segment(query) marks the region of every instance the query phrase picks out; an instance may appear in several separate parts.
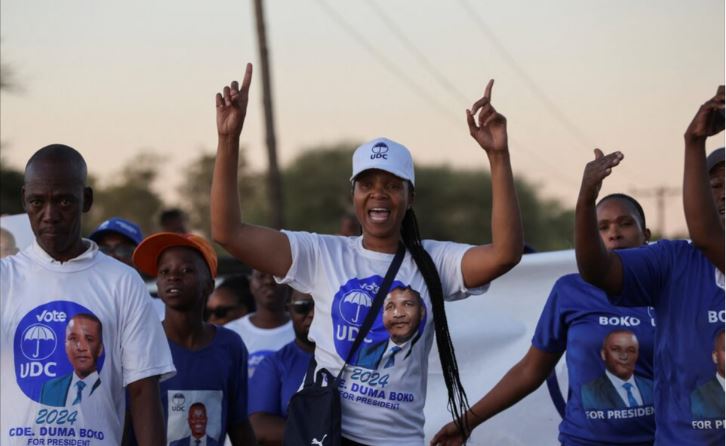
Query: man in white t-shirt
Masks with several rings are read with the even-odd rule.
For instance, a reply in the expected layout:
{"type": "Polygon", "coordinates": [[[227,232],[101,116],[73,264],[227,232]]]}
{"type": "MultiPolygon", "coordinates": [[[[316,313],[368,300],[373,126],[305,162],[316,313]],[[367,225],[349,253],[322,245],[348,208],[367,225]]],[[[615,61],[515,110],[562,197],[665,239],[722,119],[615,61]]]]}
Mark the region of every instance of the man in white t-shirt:
{"type": "Polygon", "coordinates": [[[295,336],[292,324],[285,305],[290,291],[289,287],[277,284],[271,275],[253,269],[250,278],[250,291],[255,301],[256,311],[241,318],[228,323],[225,327],[238,333],[247,347],[249,356],[248,363],[248,378],[252,378],[257,366],[265,357],[270,355],[294,340],[295,336]]]}
{"type": "Polygon", "coordinates": [[[26,165],[22,198],[35,238],[35,242],[17,254],[0,261],[0,445],[55,444],[120,445],[126,409],[126,388],[139,445],[166,444],[158,382],[175,371],[162,328],[151,307],[145,285],[136,271],[100,252],[95,242],[81,238],[81,216],[91,208],[94,193],[86,185],[87,167],[80,153],[67,146],[56,144],[42,148],[32,156],[26,165]]]}

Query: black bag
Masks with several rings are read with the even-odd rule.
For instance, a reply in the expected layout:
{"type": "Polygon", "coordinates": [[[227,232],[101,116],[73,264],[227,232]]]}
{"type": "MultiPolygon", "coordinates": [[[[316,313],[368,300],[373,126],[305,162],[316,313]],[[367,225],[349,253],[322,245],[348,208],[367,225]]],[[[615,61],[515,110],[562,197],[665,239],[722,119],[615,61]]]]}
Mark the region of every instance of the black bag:
{"type": "Polygon", "coordinates": [[[376,295],[371,308],[347,356],[346,360],[337,377],[333,375],[326,369],[322,368],[315,373],[316,363],[312,358],[305,379],[303,388],[291,397],[288,407],[288,413],[285,428],[283,445],[288,446],[341,446],[341,404],[338,386],[345,369],[372,326],[398,270],[405,254],[405,246],[399,242],[399,248],[376,295]]]}

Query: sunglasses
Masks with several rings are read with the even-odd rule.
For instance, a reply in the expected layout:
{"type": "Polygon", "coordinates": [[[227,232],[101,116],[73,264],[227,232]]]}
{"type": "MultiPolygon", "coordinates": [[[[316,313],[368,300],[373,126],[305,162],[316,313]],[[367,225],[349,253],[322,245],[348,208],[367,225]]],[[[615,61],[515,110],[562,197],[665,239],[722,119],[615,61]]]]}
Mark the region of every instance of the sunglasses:
{"type": "Polygon", "coordinates": [[[229,312],[239,307],[236,306],[218,306],[213,308],[206,308],[207,319],[212,316],[218,319],[225,318],[229,312]]]}
{"type": "Polygon", "coordinates": [[[314,306],[314,302],[311,300],[299,300],[295,301],[291,301],[289,305],[292,312],[299,315],[306,315],[313,310],[314,306]]]}
{"type": "Polygon", "coordinates": [[[107,255],[114,255],[125,258],[127,257],[131,257],[136,247],[124,244],[120,244],[113,247],[103,246],[99,246],[99,250],[103,253],[107,255]]]}

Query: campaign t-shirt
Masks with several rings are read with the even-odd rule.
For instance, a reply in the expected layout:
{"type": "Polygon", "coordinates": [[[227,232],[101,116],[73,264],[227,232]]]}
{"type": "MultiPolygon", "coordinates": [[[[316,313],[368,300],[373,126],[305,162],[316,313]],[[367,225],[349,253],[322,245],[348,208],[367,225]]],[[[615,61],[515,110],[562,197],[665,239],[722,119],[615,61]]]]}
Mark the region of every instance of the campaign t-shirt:
{"type": "Polygon", "coordinates": [[[288,343],[293,340],[295,336],[291,321],[275,328],[267,329],[256,327],[250,320],[251,313],[241,318],[227,323],[225,327],[238,333],[245,344],[249,355],[248,362],[248,377],[251,379],[254,375],[256,368],[264,358],[279,350],[288,343]]]}
{"type": "Polygon", "coordinates": [[[685,445],[724,444],[724,431],[723,386],[714,390],[721,395],[712,395],[722,404],[709,413],[701,411],[698,402],[691,399],[697,396],[702,386],[723,371],[724,351],[715,351],[715,343],[724,332],[724,277],[705,256],[688,242],[664,240],[646,247],[617,251],[623,266],[623,288],[620,296],[611,296],[611,301],[619,305],[638,306],[649,305],[654,307],[657,320],[654,357],[655,371],[654,395],[656,415],[656,445],[685,445]]]}
{"type": "Polygon", "coordinates": [[[287,409],[290,399],[300,387],[312,357],[312,353],[302,350],[294,340],[281,349],[267,357],[258,365],[255,375],[250,380],[250,388],[255,390],[249,394],[249,414],[260,412],[287,417],[287,409]]]}
{"type": "Polygon", "coordinates": [[[227,431],[231,427],[247,419],[247,378],[246,373],[247,351],[239,335],[223,327],[216,327],[215,336],[209,345],[197,351],[191,351],[168,340],[177,372],[175,376],[161,384],[161,398],[167,423],[167,441],[169,445],[194,444],[183,442],[192,435],[190,424],[196,417],[203,418],[204,432],[208,444],[223,444],[227,431]]]}
{"type": "Polygon", "coordinates": [[[2,398],[0,417],[0,444],[9,445],[47,444],[82,445],[118,445],[121,441],[125,411],[124,386],[150,376],[170,376],[175,370],[161,325],[152,308],[148,292],[138,273],[127,266],[99,252],[97,244],[85,239],[88,248],[82,255],[65,262],[54,261],[36,242],[14,256],[0,260],[0,378],[2,398]]]}
{"type": "MultiPolygon", "coordinates": [[[[433,337],[431,302],[424,280],[411,255],[407,252],[390,290],[409,288],[422,297],[421,321],[414,327],[409,347],[404,351],[399,351],[391,361],[384,357],[390,336],[379,314],[351,364],[345,370],[340,389],[342,405],[342,429],[344,436],[358,442],[375,445],[421,445],[423,441],[424,408],[428,359],[433,337]]],[[[292,264],[286,276],[278,281],[288,284],[300,292],[311,294],[315,302],[315,315],[310,328],[309,339],[316,343],[315,356],[318,368],[327,368],[334,376],[338,374],[395,255],[367,250],[362,245],[362,237],[347,237],[285,231],[291,246],[292,264]]],[[[424,240],[423,245],[431,256],[440,276],[444,295],[448,299],[457,299],[485,292],[486,286],[472,291],[465,288],[461,268],[462,257],[471,245],[424,240]]]]}
{"type": "Polygon", "coordinates": [[[612,305],[603,291],[587,283],[577,273],[561,277],[554,285],[539,320],[532,342],[533,346],[543,351],[556,354],[567,352],[568,392],[565,416],[561,423],[559,440],[565,445],[652,444],[655,430],[653,399],[653,341],[655,329],[654,310],[650,307],[625,308],[612,305]],[[622,363],[630,375],[626,381],[609,371],[618,367],[617,361],[622,363]],[[606,341],[616,349],[616,357],[603,355],[606,341]]]}

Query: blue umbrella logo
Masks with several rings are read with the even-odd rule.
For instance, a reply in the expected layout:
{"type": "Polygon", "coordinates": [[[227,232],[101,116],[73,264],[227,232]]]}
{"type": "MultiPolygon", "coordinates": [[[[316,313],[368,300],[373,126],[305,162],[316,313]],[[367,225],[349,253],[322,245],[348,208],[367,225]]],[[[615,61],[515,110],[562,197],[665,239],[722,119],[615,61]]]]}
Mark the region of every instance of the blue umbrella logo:
{"type": "Polygon", "coordinates": [[[49,327],[43,324],[33,324],[27,328],[23,334],[23,343],[22,350],[27,359],[32,360],[42,360],[52,355],[55,350],[57,342],[55,332],[49,327]],[[28,353],[25,348],[26,341],[30,341],[31,347],[28,353]],[[43,347],[41,351],[41,346],[43,347]]]}

